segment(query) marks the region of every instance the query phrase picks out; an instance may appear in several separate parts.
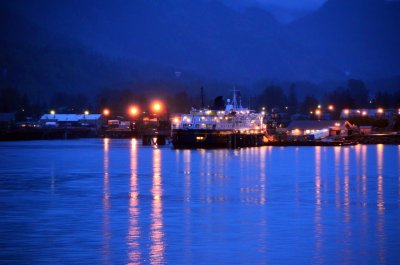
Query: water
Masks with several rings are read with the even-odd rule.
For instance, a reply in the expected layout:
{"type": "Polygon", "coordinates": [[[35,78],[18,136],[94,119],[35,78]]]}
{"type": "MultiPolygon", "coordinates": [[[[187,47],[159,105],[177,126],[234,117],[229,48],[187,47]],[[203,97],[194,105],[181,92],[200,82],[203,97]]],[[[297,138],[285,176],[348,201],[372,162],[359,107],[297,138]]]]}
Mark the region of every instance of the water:
{"type": "Polygon", "coordinates": [[[12,142],[0,142],[0,263],[7,264],[215,264],[400,264],[400,146],[381,145],[346,147],[268,147],[233,150],[173,150],[167,147],[159,148],[143,147],[134,140],[92,140],[12,142]]]}

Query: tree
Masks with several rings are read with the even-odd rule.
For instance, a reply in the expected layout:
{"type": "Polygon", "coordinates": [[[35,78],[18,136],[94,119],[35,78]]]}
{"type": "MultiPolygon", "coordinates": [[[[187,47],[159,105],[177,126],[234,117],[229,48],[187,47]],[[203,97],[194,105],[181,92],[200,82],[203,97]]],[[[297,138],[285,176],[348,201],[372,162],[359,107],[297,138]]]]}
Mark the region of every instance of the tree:
{"type": "Polygon", "coordinates": [[[225,108],[225,104],[224,100],[222,96],[219,96],[215,98],[214,101],[213,105],[213,109],[218,110],[224,110],[225,108]]]}
{"type": "Polygon", "coordinates": [[[355,105],[359,108],[368,106],[369,92],[366,86],[363,81],[359,80],[352,79],[348,80],[347,85],[348,92],[350,96],[354,101],[355,105]]]}
{"type": "Polygon", "coordinates": [[[324,99],[325,104],[331,104],[335,106],[335,110],[333,114],[334,119],[335,118],[339,117],[340,113],[341,110],[347,108],[354,108],[357,106],[355,102],[355,100],[351,95],[350,90],[342,87],[337,87],[336,89],[332,91],[325,94],[324,99]]]}
{"type": "Polygon", "coordinates": [[[303,113],[307,113],[307,115],[310,111],[314,111],[318,106],[318,100],[312,95],[306,95],[306,96],[303,101],[301,105],[301,112],[303,113]]]}
{"type": "Polygon", "coordinates": [[[378,91],[375,96],[375,101],[374,99],[375,107],[382,107],[386,108],[391,106],[392,104],[392,97],[389,93],[380,91],[378,91]]]}
{"type": "Polygon", "coordinates": [[[13,87],[7,87],[0,90],[0,112],[13,112],[17,111],[20,107],[21,99],[20,94],[18,89],[13,87]]]}
{"type": "Polygon", "coordinates": [[[293,114],[296,113],[298,106],[298,101],[295,84],[292,84],[289,89],[288,100],[289,113],[293,114]]]}
{"type": "Polygon", "coordinates": [[[276,107],[280,108],[285,106],[287,102],[287,99],[285,94],[282,88],[278,86],[273,85],[266,87],[266,88],[262,93],[259,98],[258,103],[261,106],[266,106],[271,109],[276,107]]]}

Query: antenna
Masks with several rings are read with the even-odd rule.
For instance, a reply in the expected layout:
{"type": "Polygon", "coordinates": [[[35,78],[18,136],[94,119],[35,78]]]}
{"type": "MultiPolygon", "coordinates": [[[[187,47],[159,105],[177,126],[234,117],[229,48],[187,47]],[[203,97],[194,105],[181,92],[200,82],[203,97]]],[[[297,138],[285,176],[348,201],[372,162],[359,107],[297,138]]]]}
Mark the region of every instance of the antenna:
{"type": "Polygon", "coordinates": [[[239,103],[238,105],[237,98],[237,92],[240,92],[237,90],[236,89],[235,85],[233,88],[233,97],[232,101],[233,109],[237,110],[238,109],[242,109],[241,100],[241,96],[239,96],[239,103]]]}

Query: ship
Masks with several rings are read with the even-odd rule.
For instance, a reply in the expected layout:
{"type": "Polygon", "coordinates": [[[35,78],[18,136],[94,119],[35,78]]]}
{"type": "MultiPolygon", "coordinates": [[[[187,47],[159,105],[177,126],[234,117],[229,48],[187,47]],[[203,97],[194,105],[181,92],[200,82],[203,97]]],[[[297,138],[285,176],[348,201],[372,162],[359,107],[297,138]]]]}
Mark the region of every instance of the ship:
{"type": "Polygon", "coordinates": [[[212,148],[230,148],[253,147],[263,145],[263,139],[266,133],[266,126],[264,123],[265,112],[258,112],[242,107],[241,101],[236,90],[233,90],[233,95],[232,99],[227,99],[225,107],[225,110],[215,110],[206,108],[198,109],[192,108],[189,114],[184,114],[174,118],[171,123],[171,141],[174,148],[179,149],[212,148]]]}

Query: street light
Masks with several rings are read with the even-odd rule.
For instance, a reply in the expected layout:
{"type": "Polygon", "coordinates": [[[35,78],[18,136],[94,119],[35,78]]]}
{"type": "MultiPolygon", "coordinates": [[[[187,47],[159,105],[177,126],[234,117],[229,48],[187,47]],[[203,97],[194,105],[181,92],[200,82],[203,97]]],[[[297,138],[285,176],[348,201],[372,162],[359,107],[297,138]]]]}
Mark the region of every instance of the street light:
{"type": "Polygon", "coordinates": [[[317,109],[316,111],[315,109],[315,113],[319,120],[321,114],[321,110],[319,109],[317,109]]]}
{"type": "Polygon", "coordinates": [[[55,110],[51,110],[50,113],[51,115],[55,115],[55,110]]]}
{"type": "Polygon", "coordinates": [[[131,106],[129,110],[129,114],[132,116],[134,116],[138,115],[139,111],[139,109],[135,106],[131,106]]]}
{"type": "Polygon", "coordinates": [[[155,113],[159,113],[162,109],[162,104],[159,102],[154,102],[152,105],[152,109],[155,113]]]}
{"type": "Polygon", "coordinates": [[[110,114],[110,110],[108,109],[104,109],[103,112],[104,117],[105,116],[109,116],[110,114]]]}
{"type": "Polygon", "coordinates": [[[84,113],[84,115],[89,115],[89,111],[87,110],[85,110],[84,113]]]}
{"type": "Polygon", "coordinates": [[[328,108],[331,112],[332,111],[334,110],[334,106],[333,105],[329,105],[328,108]]]}

